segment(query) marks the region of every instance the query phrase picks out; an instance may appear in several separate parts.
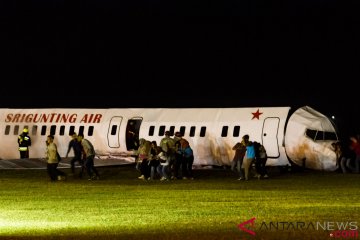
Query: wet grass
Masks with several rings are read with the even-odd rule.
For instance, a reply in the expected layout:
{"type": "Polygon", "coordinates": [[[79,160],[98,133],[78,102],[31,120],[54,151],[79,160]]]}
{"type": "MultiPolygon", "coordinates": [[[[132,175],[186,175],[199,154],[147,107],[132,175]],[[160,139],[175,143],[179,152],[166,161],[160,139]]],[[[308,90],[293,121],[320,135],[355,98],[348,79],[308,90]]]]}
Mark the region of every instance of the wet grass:
{"type": "Polygon", "coordinates": [[[195,170],[195,180],[178,180],[166,182],[137,180],[139,173],[131,166],[103,167],[99,169],[102,179],[96,182],[69,176],[66,181],[50,182],[45,170],[0,170],[0,239],[214,239],[330,239],[329,234],[340,229],[339,224],[347,224],[347,231],[341,231],[342,234],[358,226],[360,221],[360,174],[347,174],[305,171],[297,173],[281,173],[275,170],[270,173],[271,178],[266,180],[252,179],[246,182],[236,180],[238,176],[227,169],[209,169],[195,170]],[[250,229],[255,235],[239,229],[238,224],[254,218],[253,225],[247,224],[245,228],[250,229]]]}

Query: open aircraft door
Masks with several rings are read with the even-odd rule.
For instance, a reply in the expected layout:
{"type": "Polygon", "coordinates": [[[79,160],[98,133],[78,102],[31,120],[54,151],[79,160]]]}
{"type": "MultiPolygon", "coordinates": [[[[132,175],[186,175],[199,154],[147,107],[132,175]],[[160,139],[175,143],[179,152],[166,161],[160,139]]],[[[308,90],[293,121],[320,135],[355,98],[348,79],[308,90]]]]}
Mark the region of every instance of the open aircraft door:
{"type": "Polygon", "coordinates": [[[120,128],[123,117],[117,116],[113,116],[115,117],[112,117],[109,123],[108,134],[107,132],[108,146],[111,148],[119,148],[120,146],[119,136],[120,132],[120,128]]]}
{"type": "Polygon", "coordinates": [[[278,136],[279,126],[280,119],[277,117],[269,117],[264,120],[263,127],[262,139],[262,143],[266,150],[268,158],[278,158],[280,155],[278,146],[279,142],[278,136]]]}
{"type": "Polygon", "coordinates": [[[141,117],[134,117],[130,119],[129,118],[126,128],[126,136],[125,134],[126,142],[126,147],[128,151],[135,150],[137,150],[139,146],[139,142],[140,128],[143,118],[141,117]]]}

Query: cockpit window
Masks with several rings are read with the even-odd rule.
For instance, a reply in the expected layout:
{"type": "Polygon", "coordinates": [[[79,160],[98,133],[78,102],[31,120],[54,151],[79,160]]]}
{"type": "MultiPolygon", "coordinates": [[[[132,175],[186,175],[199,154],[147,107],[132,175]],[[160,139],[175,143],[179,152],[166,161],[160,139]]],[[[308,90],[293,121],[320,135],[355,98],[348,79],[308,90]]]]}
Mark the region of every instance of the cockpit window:
{"type": "Polygon", "coordinates": [[[315,141],[321,141],[332,140],[336,141],[338,140],[337,136],[335,132],[330,132],[322,131],[307,129],[306,132],[306,136],[314,140],[315,141]]]}
{"type": "Polygon", "coordinates": [[[324,132],[324,140],[333,140],[338,141],[338,137],[337,137],[336,133],[332,132],[324,132]]]}
{"type": "Polygon", "coordinates": [[[315,130],[307,129],[306,132],[306,136],[307,136],[312,139],[315,139],[316,137],[316,135],[317,131],[315,130]]]}

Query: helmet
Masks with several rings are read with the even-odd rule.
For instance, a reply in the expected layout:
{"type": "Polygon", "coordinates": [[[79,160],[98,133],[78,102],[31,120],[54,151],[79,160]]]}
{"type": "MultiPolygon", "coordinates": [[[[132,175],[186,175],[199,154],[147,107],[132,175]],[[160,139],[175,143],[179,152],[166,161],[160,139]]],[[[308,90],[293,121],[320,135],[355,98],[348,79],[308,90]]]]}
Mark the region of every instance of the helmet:
{"type": "Polygon", "coordinates": [[[23,131],[24,133],[28,133],[28,128],[24,128],[23,131]]]}

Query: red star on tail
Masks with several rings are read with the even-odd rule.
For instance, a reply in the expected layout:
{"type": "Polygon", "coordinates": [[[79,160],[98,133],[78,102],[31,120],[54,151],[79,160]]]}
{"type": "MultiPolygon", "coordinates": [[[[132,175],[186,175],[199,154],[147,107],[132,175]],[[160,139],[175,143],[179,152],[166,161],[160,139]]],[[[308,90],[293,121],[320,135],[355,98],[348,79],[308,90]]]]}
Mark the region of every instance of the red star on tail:
{"type": "Polygon", "coordinates": [[[252,119],[256,118],[259,119],[260,115],[264,113],[263,112],[259,112],[259,108],[256,112],[252,113],[253,115],[252,119]]]}

